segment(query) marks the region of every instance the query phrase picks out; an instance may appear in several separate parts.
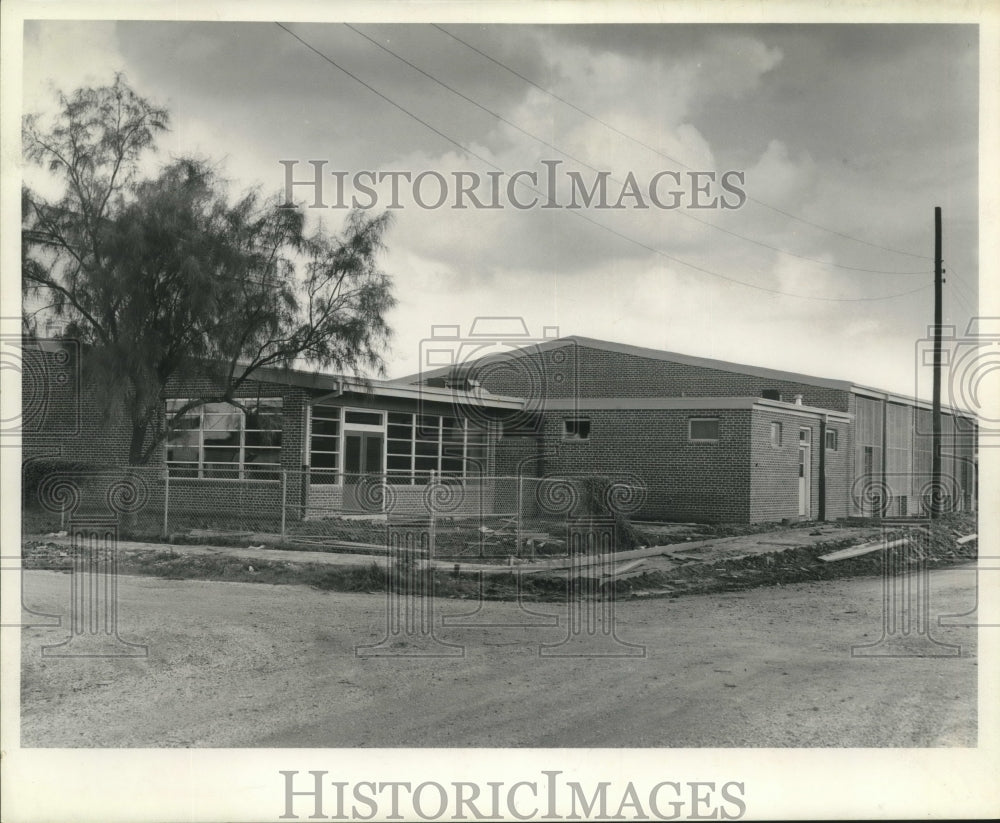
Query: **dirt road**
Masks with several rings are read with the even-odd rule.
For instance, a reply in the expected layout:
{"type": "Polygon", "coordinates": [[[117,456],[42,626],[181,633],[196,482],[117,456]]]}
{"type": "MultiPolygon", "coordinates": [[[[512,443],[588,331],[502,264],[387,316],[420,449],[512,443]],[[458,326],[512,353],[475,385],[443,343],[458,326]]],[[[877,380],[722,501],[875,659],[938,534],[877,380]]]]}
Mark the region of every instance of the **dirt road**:
{"type": "MultiPolygon", "coordinates": [[[[119,632],[124,639],[148,645],[148,658],[42,658],[41,647],[67,638],[67,628],[35,628],[22,631],[22,746],[75,747],[608,746],[648,747],[965,746],[976,745],[976,637],[973,629],[932,627],[935,639],[962,646],[960,657],[852,658],[851,645],[874,642],[882,635],[882,587],[878,578],[852,579],[704,596],[620,601],[616,606],[616,631],[621,641],[645,646],[645,657],[580,657],[609,646],[606,634],[554,649],[578,656],[539,657],[539,644],[557,644],[566,634],[566,604],[546,603],[531,607],[559,619],[558,627],[438,627],[441,640],[464,645],[464,657],[356,657],[356,645],[377,643],[385,636],[386,598],[380,594],[324,593],[300,586],[185,581],[123,576],[119,581],[119,632]]],[[[934,614],[966,611],[974,600],[974,571],[963,568],[933,572],[931,601],[934,614]]],[[[37,611],[67,613],[70,575],[47,570],[25,573],[25,602],[37,611]]],[[[486,612],[495,622],[520,623],[535,621],[511,603],[489,603],[486,612]]],[[[437,599],[435,620],[470,610],[468,602],[437,599]]]]}

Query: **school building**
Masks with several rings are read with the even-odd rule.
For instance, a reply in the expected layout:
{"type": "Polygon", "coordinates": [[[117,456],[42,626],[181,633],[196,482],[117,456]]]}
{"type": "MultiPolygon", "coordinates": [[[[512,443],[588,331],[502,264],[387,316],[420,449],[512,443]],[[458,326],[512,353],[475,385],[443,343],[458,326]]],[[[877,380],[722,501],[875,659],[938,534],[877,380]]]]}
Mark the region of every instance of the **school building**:
{"type": "MultiPolygon", "coordinates": [[[[443,363],[396,381],[365,381],[308,371],[263,368],[239,392],[239,406],[214,402],[189,411],[153,459],[169,477],[171,505],[223,505],[236,494],[258,506],[292,505],[305,517],[372,510],[372,489],[391,487],[393,500],[418,500],[429,482],[440,479],[482,487],[491,477],[626,477],[644,489],[638,519],[722,522],[751,522],[793,519],[829,520],[858,515],[913,516],[925,514],[935,493],[950,510],[976,508],[976,420],[952,408],[942,410],[942,486],[931,487],[931,411],[928,403],[848,382],[719,361],[576,336],[545,339],[519,347],[507,341],[474,340],[474,350],[494,353],[467,358],[468,338],[442,333],[429,340],[424,363],[443,363]],[[294,489],[278,480],[294,475],[294,489]]],[[[80,378],[79,351],[56,342],[24,350],[23,461],[53,460],[102,468],[127,464],[130,431],[124,420],[102,409],[80,378]]],[[[203,396],[207,385],[173,385],[162,411],[171,415],[189,398],[203,396]]]]}

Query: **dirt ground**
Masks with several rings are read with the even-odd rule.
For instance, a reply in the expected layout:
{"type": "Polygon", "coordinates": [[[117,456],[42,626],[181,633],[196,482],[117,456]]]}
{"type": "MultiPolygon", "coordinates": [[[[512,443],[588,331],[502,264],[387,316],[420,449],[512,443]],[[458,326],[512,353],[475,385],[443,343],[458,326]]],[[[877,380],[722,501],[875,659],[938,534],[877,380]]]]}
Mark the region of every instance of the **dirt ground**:
{"type": "MultiPolygon", "coordinates": [[[[304,586],[213,582],[125,576],[118,578],[120,637],[149,647],[147,658],[44,658],[41,648],[67,639],[67,626],[23,630],[21,740],[28,747],[318,747],[395,746],[566,747],[913,747],[977,745],[975,629],[931,626],[935,640],[960,646],[958,657],[856,657],[851,645],[876,642],[882,635],[882,581],[878,578],[843,579],[676,598],[623,600],[615,603],[615,638],[599,632],[574,645],[565,643],[569,603],[534,603],[531,616],[510,602],[489,602],[475,619],[441,628],[471,607],[468,602],[434,599],[435,633],[457,657],[357,657],[355,646],[379,643],[385,636],[387,595],[319,591],[304,586]],[[643,657],[598,657],[596,652],[633,653],[644,647],[643,657]],[[539,656],[544,643],[553,651],[567,656],[539,656]],[[470,626],[470,622],[501,624],[549,624],[470,626]]],[[[932,572],[932,614],[965,612],[974,602],[975,574],[969,566],[932,572]]],[[[30,570],[24,574],[24,603],[37,611],[65,614],[70,599],[70,574],[30,570]]],[[[396,643],[395,652],[433,648],[396,643]]]]}

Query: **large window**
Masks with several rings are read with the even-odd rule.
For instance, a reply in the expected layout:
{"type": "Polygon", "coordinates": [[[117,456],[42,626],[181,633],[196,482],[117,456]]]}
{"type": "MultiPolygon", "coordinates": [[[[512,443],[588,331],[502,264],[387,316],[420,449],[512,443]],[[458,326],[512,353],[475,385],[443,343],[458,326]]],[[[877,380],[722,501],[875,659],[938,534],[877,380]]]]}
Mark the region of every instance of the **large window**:
{"type": "Polygon", "coordinates": [[[387,458],[386,469],[389,481],[398,484],[425,484],[432,475],[459,477],[485,473],[486,430],[462,418],[434,415],[420,415],[390,412],[387,421],[387,458]]]}
{"type": "MultiPolygon", "coordinates": [[[[208,403],[185,412],[166,442],[166,461],[170,475],[176,477],[274,480],[279,476],[282,433],[282,398],[277,398],[248,399],[242,404],[246,410],[228,403],[208,403]]],[[[166,402],[166,413],[170,418],[189,401],[182,399],[173,399],[166,402]]]]}
{"type": "Polygon", "coordinates": [[[341,408],[336,406],[315,405],[311,406],[310,428],[310,452],[309,463],[311,470],[310,477],[311,483],[333,484],[339,481],[338,470],[340,466],[340,454],[341,408]]]}

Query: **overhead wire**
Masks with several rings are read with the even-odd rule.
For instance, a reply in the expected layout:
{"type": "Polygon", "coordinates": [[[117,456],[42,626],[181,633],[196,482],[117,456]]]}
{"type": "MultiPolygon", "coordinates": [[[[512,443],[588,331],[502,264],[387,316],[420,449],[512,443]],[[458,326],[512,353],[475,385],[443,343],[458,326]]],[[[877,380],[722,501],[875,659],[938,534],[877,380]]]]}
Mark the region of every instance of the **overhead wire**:
{"type": "MultiPolygon", "coordinates": [[[[393,49],[385,45],[349,23],[342,24],[378,48],[394,57],[407,66],[458,97],[476,107],[543,146],[600,175],[603,171],[527,130],[500,114],[460,91],[401,55],[393,49]]],[[[680,216],[731,236],[777,253],[819,265],[853,271],[877,274],[910,276],[930,274],[930,270],[907,271],[889,270],[855,266],[820,259],[767,243],[724,227],[684,211],[677,211],[680,216]]],[[[609,175],[608,179],[621,186],[625,185],[624,181],[609,175]]]]}
{"type": "MultiPolygon", "coordinates": [[[[432,27],[547,95],[619,135],[671,162],[690,170],[690,166],[596,116],[539,84],[493,56],[471,44],[457,35],[440,25],[431,23],[432,27]]],[[[845,239],[881,250],[918,259],[932,260],[931,257],[875,243],[806,219],[766,202],[748,195],[749,201],[782,215],[790,219],[845,239]]]]}
{"type": "MultiPolygon", "coordinates": [[[[675,256],[622,233],[603,223],[597,221],[580,211],[563,210],[628,242],[673,262],[704,274],[755,290],[802,299],[829,302],[863,302],[889,300],[913,294],[931,287],[931,283],[902,292],[887,295],[863,297],[837,297],[799,294],[752,283],[728,276],[675,256]]],[[[507,174],[503,168],[469,148],[409,110],[337,62],[280,22],[274,21],[276,25],[313,53],[387,103],[465,153],[497,171],[507,174]]],[[[538,195],[543,193],[519,179],[518,184],[538,195]]]]}

